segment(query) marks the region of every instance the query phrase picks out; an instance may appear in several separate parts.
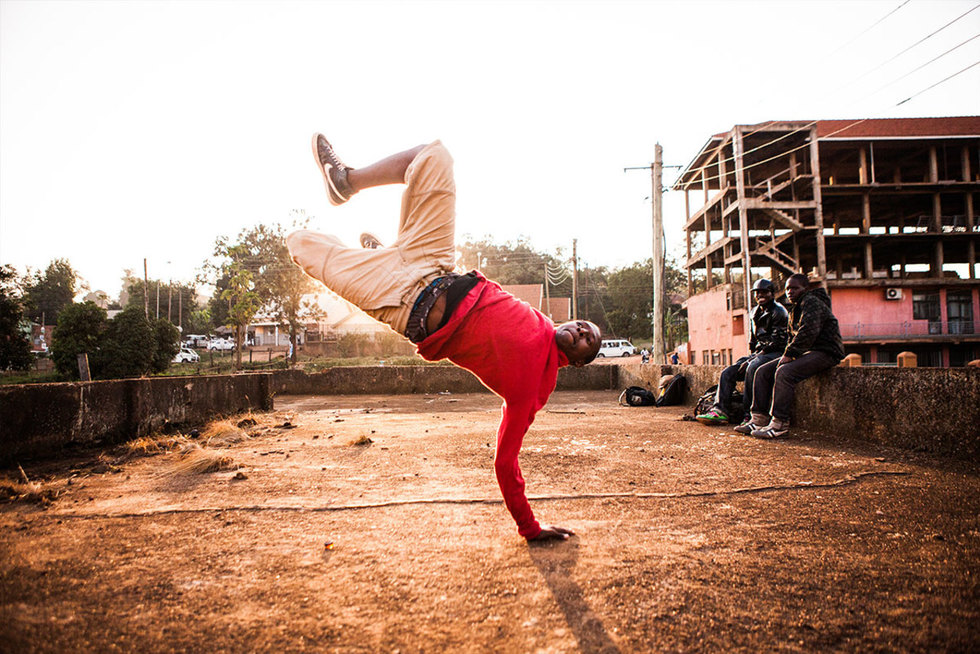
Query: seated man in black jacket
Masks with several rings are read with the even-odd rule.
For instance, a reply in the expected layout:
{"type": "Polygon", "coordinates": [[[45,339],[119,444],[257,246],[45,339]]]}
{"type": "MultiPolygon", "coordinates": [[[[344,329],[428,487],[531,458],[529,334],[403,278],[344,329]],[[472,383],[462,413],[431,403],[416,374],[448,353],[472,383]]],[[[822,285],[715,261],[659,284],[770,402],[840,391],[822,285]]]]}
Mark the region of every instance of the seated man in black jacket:
{"type": "Polygon", "coordinates": [[[792,304],[791,319],[791,337],[782,357],[763,365],[756,371],[751,410],[751,421],[735,429],[741,433],[747,433],[760,438],[777,438],[785,435],[788,431],[796,384],[838,364],[845,354],[837,320],[831,310],[830,297],[822,287],[810,288],[809,280],[802,274],[794,274],[786,280],[786,296],[792,304]]]}
{"type": "Polygon", "coordinates": [[[713,406],[706,412],[697,416],[697,420],[705,424],[730,423],[730,417],[745,423],[750,421],[749,407],[752,397],[754,376],[761,365],[782,355],[788,339],[788,313],[785,307],[774,299],[774,287],[771,281],[761,278],[752,286],[752,294],[756,304],[750,315],[750,328],[749,355],[739,359],[721,373],[713,406]],[[744,415],[733,416],[729,403],[737,381],[744,380],[744,415]]]}

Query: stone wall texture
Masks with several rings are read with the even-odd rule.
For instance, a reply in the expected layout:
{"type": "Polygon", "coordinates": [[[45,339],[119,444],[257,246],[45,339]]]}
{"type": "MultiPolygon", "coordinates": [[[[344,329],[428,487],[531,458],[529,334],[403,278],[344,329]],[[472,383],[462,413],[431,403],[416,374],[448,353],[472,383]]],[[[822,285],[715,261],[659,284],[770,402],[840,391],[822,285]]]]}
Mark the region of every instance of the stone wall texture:
{"type": "MultiPolygon", "coordinates": [[[[849,437],[887,445],[980,461],[980,368],[922,368],[836,367],[797,385],[792,426],[829,433],[845,434],[849,437]]],[[[688,381],[686,403],[691,404],[712,385],[716,384],[723,366],[657,366],[626,363],[620,366],[620,387],[635,385],[656,389],[661,375],[682,373],[688,381]]]]}
{"type": "Polygon", "coordinates": [[[199,424],[216,417],[250,411],[272,409],[271,378],[268,373],[225,376],[164,377],[88,382],[17,385],[0,387],[0,463],[6,464],[21,456],[41,456],[53,454],[68,444],[114,443],[151,433],[167,424],[199,424]]]}
{"type": "MultiPolygon", "coordinates": [[[[153,432],[166,424],[197,425],[217,417],[253,410],[272,410],[275,395],[403,394],[449,392],[488,392],[474,375],[453,366],[387,366],[338,368],[310,374],[299,371],[280,371],[222,376],[167,377],[99,382],[26,385],[0,387],[0,466],[24,456],[51,456],[70,443],[117,442],[153,432]]],[[[798,385],[793,420],[794,427],[839,434],[878,443],[980,462],[980,368],[842,368],[838,367],[798,385]]],[[[683,374],[688,383],[685,401],[690,405],[718,379],[722,366],[658,366],[627,362],[614,365],[600,365],[560,369],[557,390],[618,390],[633,385],[656,389],[662,374],[683,374]]],[[[657,410],[645,407],[628,410],[657,410]]]]}

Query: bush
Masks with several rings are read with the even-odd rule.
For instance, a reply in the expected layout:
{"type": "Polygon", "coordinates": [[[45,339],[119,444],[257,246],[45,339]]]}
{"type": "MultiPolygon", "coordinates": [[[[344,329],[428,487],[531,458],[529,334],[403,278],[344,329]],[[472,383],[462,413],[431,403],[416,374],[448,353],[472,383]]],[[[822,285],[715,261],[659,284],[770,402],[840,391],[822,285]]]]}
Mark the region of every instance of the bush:
{"type": "Polygon", "coordinates": [[[161,373],[167,370],[173,359],[180,350],[180,332],[168,319],[158,318],[152,324],[156,346],[150,369],[156,373],[161,373]]]}
{"type": "Polygon", "coordinates": [[[100,344],[107,326],[107,313],[92,302],[69,305],[62,310],[53,333],[53,342],[51,348],[51,357],[57,371],[67,379],[79,379],[77,356],[84,353],[90,356],[90,366],[100,358],[100,344]]]}
{"type": "Polygon", "coordinates": [[[150,372],[156,354],[157,344],[153,328],[145,316],[143,308],[132,305],[110,320],[103,334],[102,345],[94,366],[100,378],[116,378],[140,376],[150,372]]]}

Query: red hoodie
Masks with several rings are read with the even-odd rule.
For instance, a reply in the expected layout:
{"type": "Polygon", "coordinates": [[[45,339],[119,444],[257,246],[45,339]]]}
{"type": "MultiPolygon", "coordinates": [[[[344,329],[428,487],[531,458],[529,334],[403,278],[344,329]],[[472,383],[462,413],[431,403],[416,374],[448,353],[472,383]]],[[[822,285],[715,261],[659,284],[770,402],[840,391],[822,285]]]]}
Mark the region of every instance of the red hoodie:
{"type": "Polygon", "coordinates": [[[503,399],[502,417],[498,432],[494,465],[497,480],[507,507],[517,524],[519,533],[526,538],[534,538],[541,531],[524,492],[525,483],[517,460],[522,441],[538,410],[544,406],[555,387],[558,368],[568,364],[567,357],[557,349],[554,324],[544,315],[502,290],[500,286],[477,273],[480,281],[457,306],[446,325],[418,344],[418,353],[430,362],[446,358],[476,375],[485,386],[503,399]]]}

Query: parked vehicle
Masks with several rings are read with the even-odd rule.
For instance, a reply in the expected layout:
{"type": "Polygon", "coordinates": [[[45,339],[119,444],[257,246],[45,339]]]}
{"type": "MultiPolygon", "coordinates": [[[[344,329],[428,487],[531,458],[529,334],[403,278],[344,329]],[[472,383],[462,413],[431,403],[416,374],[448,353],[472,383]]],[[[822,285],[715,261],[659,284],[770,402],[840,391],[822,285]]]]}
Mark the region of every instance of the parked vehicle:
{"type": "Polygon", "coordinates": [[[219,351],[230,351],[235,349],[234,341],[228,339],[214,338],[208,341],[207,348],[208,350],[219,351]]]}
{"type": "Polygon", "coordinates": [[[175,363],[192,363],[200,361],[200,355],[196,352],[186,347],[181,347],[179,352],[175,356],[172,361],[175,363]]]}
{"type": "Polygon", "coordinates": [[[611,339],[601,341],[600,350],[596,357],[627,357],[637,353],[637,349],[627,340],[615,340],[611,339]]]}
{"type": "Polygon", "coordinates": [[[186,336],[182,345],[189,348],[203,348],[207,346],[208,338],[206,335],[200,335],[190,334],[186,336]]]}

